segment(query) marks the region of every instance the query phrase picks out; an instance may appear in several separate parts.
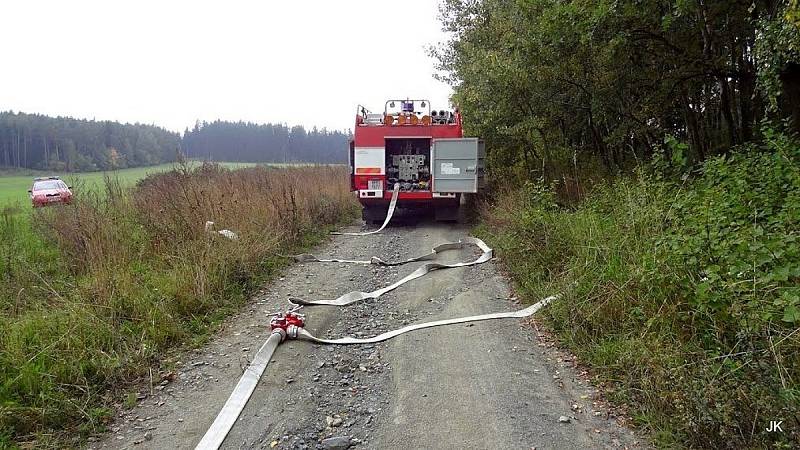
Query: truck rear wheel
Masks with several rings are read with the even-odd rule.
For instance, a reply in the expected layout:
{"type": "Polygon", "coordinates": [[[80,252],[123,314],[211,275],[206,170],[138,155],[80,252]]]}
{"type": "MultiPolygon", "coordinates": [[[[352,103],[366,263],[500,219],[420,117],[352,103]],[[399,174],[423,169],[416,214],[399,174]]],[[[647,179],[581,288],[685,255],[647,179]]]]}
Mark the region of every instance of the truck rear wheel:
{"type": "Polygon", "coordinates": [[[382,224],[386,217],[388,213],[388,207],[374,206],[364,206],[362,210],[362,219],[368,224],[382,224]]]}
{"type": "Polygon", "coordinates": [[[460,218],[459,219],[460,223],[476,223],[478,216],[479,194],[465,194],[462,201],[461,208],[460,218]]]}
{"type": "Polygon", "coordinates": [[[461,207],[461,195],[457,193],[455,198],[444,203],[444,202],[436,206],[435,211],[435,220],[445,222],[459,222],[461,207]]]}
{"type": "Polygon", "coordinates": [[[470,223],[474,221],[476,214],[476,203],[474,194],[458,194],[454,202],[444,205],[439,206],[435,208],[435,221],[452,222],[463,224],[470,223]]]}
{"type": "Polygon", "coordinates": [[[458,204],[450,206],[440,206],[435,208],[435,220],[439,222],[458,222],[459,218],[460,206],[458,204]]]}

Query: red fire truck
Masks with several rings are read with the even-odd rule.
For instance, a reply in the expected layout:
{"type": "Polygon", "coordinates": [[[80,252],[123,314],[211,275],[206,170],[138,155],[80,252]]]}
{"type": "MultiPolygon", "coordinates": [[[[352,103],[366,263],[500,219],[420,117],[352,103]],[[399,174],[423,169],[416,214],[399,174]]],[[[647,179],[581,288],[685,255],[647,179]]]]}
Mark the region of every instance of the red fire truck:
{"type": "Polygon", "coordinates": [[[363,217],[369,224],[384,221],[395,186],[399,185],[398,208],[434,210],[437,220],[457,220],[462,196],[478,193],[484,186],[483,178],[485,149],[481,139],[463,136],[461,115],[458,111],[432,110],[428,100],[388,100],[382,113],[373,113],[362,106],[358,107],[354,135],[350,143],[349,160],[351,171],[351,187],[363,206],[363,217]]]}

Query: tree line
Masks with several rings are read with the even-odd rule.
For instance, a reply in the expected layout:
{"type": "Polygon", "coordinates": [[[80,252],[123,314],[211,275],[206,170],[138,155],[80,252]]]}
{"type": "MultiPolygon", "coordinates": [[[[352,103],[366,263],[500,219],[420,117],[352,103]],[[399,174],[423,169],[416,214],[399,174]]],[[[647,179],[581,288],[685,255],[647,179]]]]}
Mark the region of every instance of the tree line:
{"type": "Polygon", "coordinates": [[[175,161],[179,154],[193,158],[223,161],[336,163],[346,161],[348,133],[314,128],[308,131],[301,126],[290,127],[280,124],[259,124],[221,121],[197,123],[192,130],[187,130],[183,135],[152,125],[76,119],[67,117],[52,117],[36,114],[10,112],[0,112],[0,166],[64,172],[108,170],[153,165],[175,161]]]}
{"type": "Polygon", "coordinates": [[[122,124],[110,121],[81,120],[65,117],[52,117],[36,114],[1,112],[0,117],[0,165],[7,167],[62,171],[92,171],[151,165],[174,160],[177,151],[181,146],[181,135],[152,125],[136,124],[122,124]]]}
{"type": "Polygon", "coordinates": [[[439,61],[440,77],[455,86],[454,100],[460,106],[470,132],[484,137],[491,152],[490,164],[528,177],[589,167],[615,173],[647,158],[661,147],[673,159],[690,163],[727,151],[737,144],[760,139],[759,124],[766,121],[800,126],[800,30],[798,26],[797,1],[776,0],[734,1],[722,0],[592,0],[445,0],[440,8],[444,27],[453,38],[431,52],[439,61]]]}
{"type": "Polygon", "coordinates": [[[185,131],[183,137],[183,148],[186,155],[191,158],[227,161],[286,163],[295,162],[338,163],[347,162],[347,149],[350,134],[342,131],[313,128],[307,131],[303,126],[288,126],[284,124],[259,124],[247,122],[231,122],[219,121],[196,123],[193,129],[185,131]]]}

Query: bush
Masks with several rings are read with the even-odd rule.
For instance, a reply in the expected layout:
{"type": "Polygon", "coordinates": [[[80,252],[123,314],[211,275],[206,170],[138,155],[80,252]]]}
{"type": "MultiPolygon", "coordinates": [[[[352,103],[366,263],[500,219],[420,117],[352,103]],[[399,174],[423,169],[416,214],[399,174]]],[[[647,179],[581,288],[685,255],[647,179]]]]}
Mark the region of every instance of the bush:
{"type": "Polygon", "coordinates": [[[480,230],[495,246],[511,272],[521,293],[532,300],[561,291],[566,295],[542,314],[564,344],[595,368],[599,378],[609,383],[611,398],[626,405],[659,445],[728,448],[800,445],[798,391],[800,330],[800,247],[797,243],[800,225],[800,144],[788,136],[766,130],[764,144],[743,146],[705,163],[696,175],[674,184],[642,174],[597,186],[574,211],[556,207],[543,186],[522,189],[488,207],[480,230]],[[770,420],[784,420],[785,434],[765,432],[770,420]]]}

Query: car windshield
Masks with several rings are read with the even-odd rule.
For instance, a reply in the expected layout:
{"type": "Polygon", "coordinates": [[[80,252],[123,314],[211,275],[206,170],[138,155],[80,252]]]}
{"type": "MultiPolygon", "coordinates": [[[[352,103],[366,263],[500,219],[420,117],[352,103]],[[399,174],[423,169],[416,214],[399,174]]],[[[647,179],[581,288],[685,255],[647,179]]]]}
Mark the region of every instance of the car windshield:
{"type": "Polygon", "coordinates": [[[58,180],[48,180],[46,181],[40,181],[34,183],[33,190],[40,190],[59,189],[63,189],[63,183],[58,180]]]}

